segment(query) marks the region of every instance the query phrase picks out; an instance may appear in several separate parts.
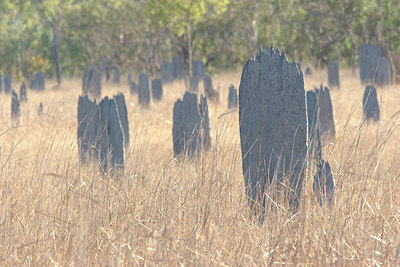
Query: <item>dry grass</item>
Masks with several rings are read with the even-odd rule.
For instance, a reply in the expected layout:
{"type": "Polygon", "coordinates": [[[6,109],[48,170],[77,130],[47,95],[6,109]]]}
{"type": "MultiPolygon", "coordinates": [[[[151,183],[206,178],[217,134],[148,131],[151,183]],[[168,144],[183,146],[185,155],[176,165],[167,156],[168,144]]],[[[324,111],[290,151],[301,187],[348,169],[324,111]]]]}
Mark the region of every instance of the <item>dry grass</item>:
{"type": "MultiPolygon", "coordinates": [[[[160,103],[153,103],[148,111],[138,108],[136,96],[130,96],[124,76],[122,89],[126,94],[131,134],[131,145],[126,154],[126,175],[119,180],[103,177],[94,166],[79,164],[76,135],[77,125],[77,101],[81,86],[80,80],[65,81],[62,89],[56,91],[49,89],[44,94],[28,91],[29,102],[22,105],[22,116],[18,127],[10,120],[10,96],[1,95],[0,144],[2,148],[0,163],[0,265],[89,265],[269,265],[274,263],[312,265],[379,265],[400,264],[400,142],[399,85],[378,90],[382,120],[377,124],[361,124],[363,89],[356,74],[342,70],[341,90],[331,91],[337,135],[336,142],[326,145],[324,154],[331,164],[336,182],[336,203],[331,211],[317,205],[312,194],[312,174],[307,178],[300,210],[297,214],[282,212],[268,214],[262,226],[250,215],[244,191],[237,111],[220,117],[226,110],[228,89],[231,83],[238,87],[241,73],[237,71],[214,76],[214,85],[221,90],[221,104],[210,103],[210,109],[213,143],[212,151],[202,154],[201,159],[192,161],[177,161],[172,156],[172,110],[174,101],[183,95],[185,88],[182,81],[164,87],[164,100],[160,103]],[[44,104],[44,116],[38,117],[37,108],[41,100],[44,104]]],[[[314,71],[314,75],[305,79],[307,91],[327,79],[326,71],[314,71]]],[[[111,95],[119,90],[107,83],[103,95],[111,95]]]]}

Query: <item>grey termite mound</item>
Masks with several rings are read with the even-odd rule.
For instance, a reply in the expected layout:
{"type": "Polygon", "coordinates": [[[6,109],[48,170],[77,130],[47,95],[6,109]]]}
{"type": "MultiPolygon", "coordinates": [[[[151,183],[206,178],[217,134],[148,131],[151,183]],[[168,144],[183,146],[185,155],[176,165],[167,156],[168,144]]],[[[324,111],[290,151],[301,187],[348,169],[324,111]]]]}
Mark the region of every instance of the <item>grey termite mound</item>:
{"type": "Polygon", "coordinates": [[[243,69],[239,90],[239,117],[244,179],[250,206],[254,210],[266,207],[266,194],[274,198],[284,191],[290,205],[294,211],[298,208],[307,161],[307,126],[306,103],[303,74],[298,63],[288,61],[286,56],[277,49],[271,49],[263,49],[254,57],[248,60],[243,69]]]}

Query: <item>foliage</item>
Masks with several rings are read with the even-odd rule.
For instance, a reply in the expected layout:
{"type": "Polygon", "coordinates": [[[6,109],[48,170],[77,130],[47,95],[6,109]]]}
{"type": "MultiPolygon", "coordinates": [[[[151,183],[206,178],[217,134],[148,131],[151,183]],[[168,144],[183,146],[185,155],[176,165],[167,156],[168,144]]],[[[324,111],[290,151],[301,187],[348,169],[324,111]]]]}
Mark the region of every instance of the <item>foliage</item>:
{"type": "Polygon", "coordinates": [[[318,2],[305,0],[222,0],[143,0],[137,1],[121,0],[43,0],[21,1],[3,0],[0,4],[0,58],[0,70],[21,76],[26,75],[40,68],[46,71],[48,75],[54,75],[54,58],[52,34],[54,26],[58,29],[60,36],[60,54],[61,68],[64,74],[74,75],[88,65],[98,66],[109,72],[113,66],[137,71],[144,70],[155,74],[164,60],[170,60],[176,54],[183,56],[185,63],[189,65],[189,49],[193,54],[193,59],[202,59],[208,68],[229,68],[239,66],[260,47],[273,45],[285,51],[292,60],[313,62],[319,66],[326,65],[329,61],[337,59],[348,65],[356,65],[359,46],[365,42],[388,46],[394,53],[400,53],[400,36],[398,32],[400,25],[400,6],[396,0],[323,0],[318,2]]]}

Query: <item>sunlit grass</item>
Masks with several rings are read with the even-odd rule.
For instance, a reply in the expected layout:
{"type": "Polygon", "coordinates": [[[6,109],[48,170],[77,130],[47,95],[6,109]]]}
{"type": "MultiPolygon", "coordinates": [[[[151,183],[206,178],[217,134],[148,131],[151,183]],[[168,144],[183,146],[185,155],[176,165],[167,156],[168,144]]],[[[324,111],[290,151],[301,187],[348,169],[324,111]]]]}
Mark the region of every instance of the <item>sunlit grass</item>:
{"type": "MultiPolygon", "coordinates": [[[[400,87],[395,85],[377,89],[381,112],[381,121],[376,124],[362,124],[362,98],[364,87],[360,84],[357,73],[341,70],[341,89],[331,91],[336,127],[336,141],[324,145],[324,157],[331,163],[336,183],[336,198],[334,207],[330,210],[318,207],[312,193],[312,171],[305,182],[300,210],[297,214],[282,212],[268,214],[263,225],[250,214],[244,190],[239,133],[238,112],[226,113],[229,84],[239,87],[241,71],[214,75],[213,84],[221,92],[221,104],[209,102],[211,124],[212,150],[204,152],[198,160],[177,160],[173,158],[172,139],[172,108],[177,98],[182,97],[185,90],[184,81],[164,86],[164,99],[160,102],[151,104],[150,109],[139,109],[136,95],[130,96],[126,77],[122,76],[120,88],[103,82],[103,96],[115,94],[120,90],[125,93],[130,126],[131,144],[125,154],[125,175],[118,180],[102,176],[95,164],[83,165],[79,162],[76,136],[77,126],[77,103],[81,88],[81,79],[64,81],[61,89],[51,90],[53,83],[49,80],[45,94],[28,91],[28,103],[22,104],[19,124],[10,120],[11,96],[0,94],[0,143],[1,147],[0,170],[0,262],[7,265],[24,264],[69,265],[107,264],[162,265],[255,265],[279,263],[327,265],[332,263],[356,265],[366,264],[383,265],[400,263],[400,121],[400,87]],[[44,115],[38,116],[36,111],[41,101],[44,105],[44,115]]],[[[314,71],[313,76],[304,77],[307,91],[327,80],[326,70],[314,71]]],[[[21,84],[13,83],[15,89],[21,84]]]]}

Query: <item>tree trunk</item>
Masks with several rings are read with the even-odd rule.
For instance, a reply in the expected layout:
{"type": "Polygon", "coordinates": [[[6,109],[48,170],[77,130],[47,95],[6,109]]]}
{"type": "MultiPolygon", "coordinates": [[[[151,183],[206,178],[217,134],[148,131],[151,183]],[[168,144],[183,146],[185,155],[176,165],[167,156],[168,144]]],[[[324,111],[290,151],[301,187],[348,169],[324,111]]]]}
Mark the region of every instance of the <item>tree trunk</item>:
{"type": "Polygon", "coordinates": [[[155,62],[155,66],[157,70],[159,70],[159,66],[161,66],[162,62],[161,49],[160,45],[160,41],[161,37],[160,36],[161,34],[159,30],[157,30],[157,36],[156,45],[155,62]]]}
{"type": "Polygon", "coordinates": [[[191,36],[191,29],[189,24],[187,24],[188,43],[188,55],[189,71],[189,80],[192,75],[192,53],[191,36]]]}
{"type": "Polygon", "coordinates": [[[260,1],[256,0],[254,7],[253,15],[252,19],[251,28],[252,33],[251,34],[251,41],[250,39],[253,48],[253,52],[257,51],[258,40],[257,23],[257,19],[259,7],[259,2],[260,1]]]}
{"type": "Polygon", "coordinates": [[[55,68],[57,79],[57,84],[60,85],[61,83],[61,72],[60,67],[61,69],[60,62],[59,43],[59,32],[56,25],[54,24],[52,25],[53,35],[53,44],[54,52],[55,68]]]}
{"type": "Polygon", "coordinates": [[[150,52],[151,47],[149,35],[149,31],[148,27],[146,27],[145,40],[145,66],[146,64],[145,68],[148,75],[150,74],[151,76],[151,67],[150,56],[151,50],[150,52]]]}

